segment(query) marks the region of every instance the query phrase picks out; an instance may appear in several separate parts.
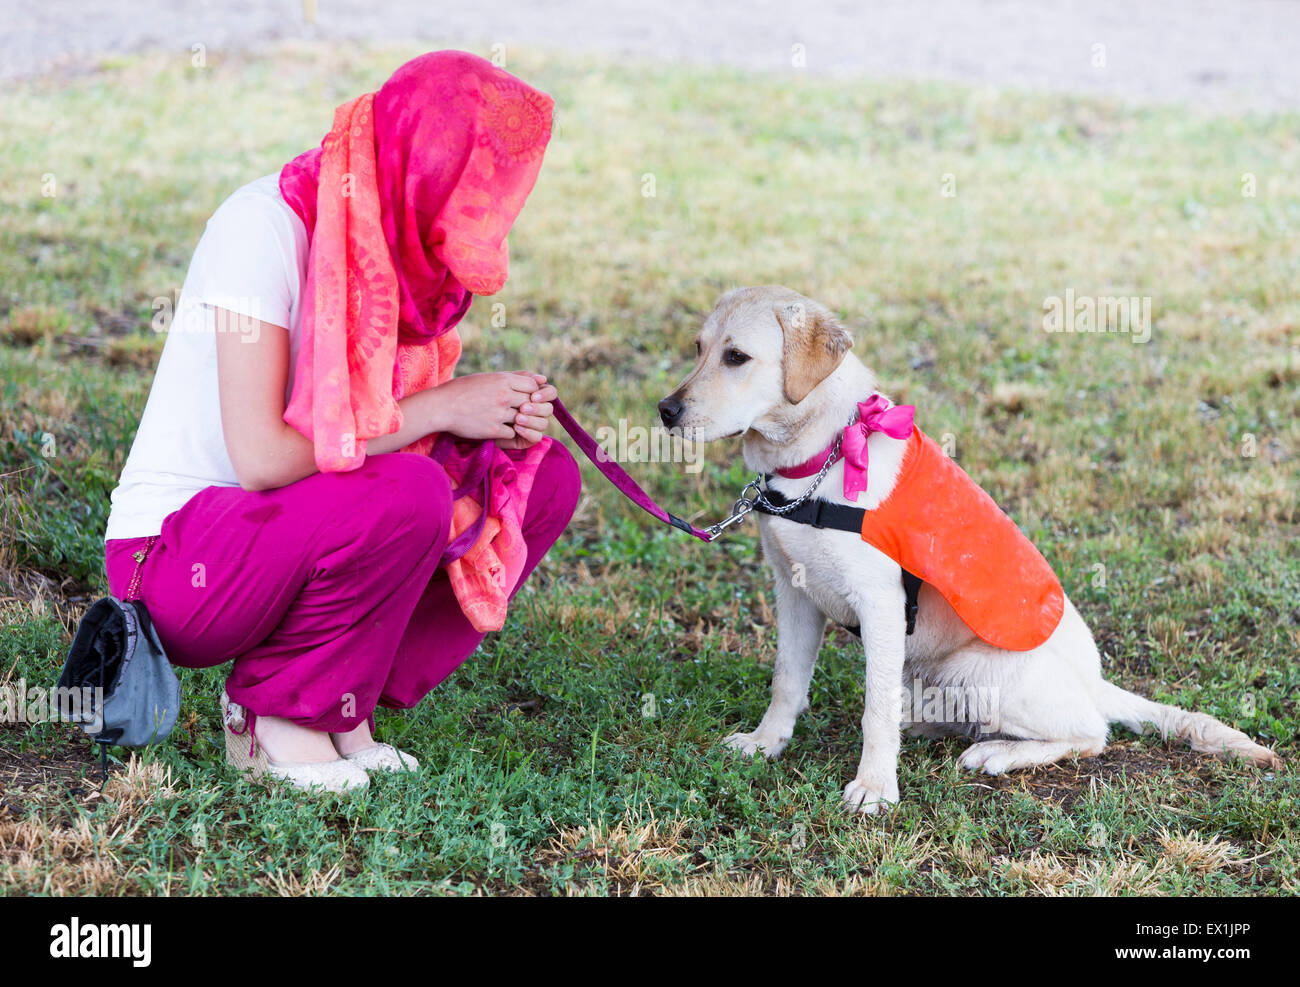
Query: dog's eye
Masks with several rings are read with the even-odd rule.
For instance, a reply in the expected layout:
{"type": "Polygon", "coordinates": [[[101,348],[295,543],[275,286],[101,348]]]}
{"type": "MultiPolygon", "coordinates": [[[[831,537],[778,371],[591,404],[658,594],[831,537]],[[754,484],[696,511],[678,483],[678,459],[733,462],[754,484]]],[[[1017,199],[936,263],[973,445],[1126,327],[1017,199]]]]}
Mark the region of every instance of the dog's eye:
{"type": "Polygon", "coordinates": [[[728,365],[733,366],[738,366],[743,364],[751,358],[748,355],[734,348],[730,348],[725,351],[723,355],[724,362],[728,365]]]}

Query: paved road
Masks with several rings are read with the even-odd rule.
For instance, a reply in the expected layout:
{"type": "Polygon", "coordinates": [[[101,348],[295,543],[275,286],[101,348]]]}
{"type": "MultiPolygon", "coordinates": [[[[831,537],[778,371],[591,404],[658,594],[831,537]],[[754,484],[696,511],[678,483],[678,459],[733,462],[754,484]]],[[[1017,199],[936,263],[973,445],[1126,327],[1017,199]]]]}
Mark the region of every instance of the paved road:
{"type": "Polygon", "coordinates": [[[492,43],[604,52],[790,72],[793,46],[803,44],[808,72],[888,77],[937,78],[1114,95],[1135,100],[1189,102],[1219,110],[1300,108],[1300,3],[1288,0],[804,0],[514,0],[479,0],[457,4],[442,0],[316,0],[316,24],[304,25],[304,0],[0,0],[0,78],[57,70],[92,70],[98,55],[164,47],[187,52],[193,43],[256,50],[285,38],[308,36],[365,40],[427,40],[433,45],[453,44],[485,51],[492,43]],[[1105,66],[1095,65],[1097,45],[1104,45],[1105,66]]]}

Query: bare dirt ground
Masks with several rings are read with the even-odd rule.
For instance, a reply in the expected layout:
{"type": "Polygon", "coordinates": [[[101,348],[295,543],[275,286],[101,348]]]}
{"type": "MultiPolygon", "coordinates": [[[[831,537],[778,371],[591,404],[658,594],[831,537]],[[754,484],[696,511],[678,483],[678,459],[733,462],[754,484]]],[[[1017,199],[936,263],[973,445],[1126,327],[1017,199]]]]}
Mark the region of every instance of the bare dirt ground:
{"type": "Polygon", "coordinates": [[[1106,95],[1127,100],[1191,103],[1216,112],[1295,109],[1300,101],[1300,4],[1285,0],[927,0],[830,0],[808,3],[755,0],[707,2],[616,0],[486,0],[460,5],[414,0],[162,0],[0,0],[0,79],[46,72],[92,70],[103,55],[167,48],[187,55],[195,43],[211,49],[258,49],[290,38],[311,37],[365,41],[424,41],[490,52],[492,45],[534,47],[763,69],[896,78],[927,78],[1106,95]],[[315,6],[314,24],[305,23],[304,7],[315,6]]]}

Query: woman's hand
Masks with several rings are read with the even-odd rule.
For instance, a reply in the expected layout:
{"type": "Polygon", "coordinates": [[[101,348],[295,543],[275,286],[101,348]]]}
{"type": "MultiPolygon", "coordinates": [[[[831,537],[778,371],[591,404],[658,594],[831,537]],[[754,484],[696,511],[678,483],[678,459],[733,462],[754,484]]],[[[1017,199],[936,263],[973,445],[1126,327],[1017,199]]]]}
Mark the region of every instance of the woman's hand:
{"type": "Polygon", "coordinates": [[[529,395],[529,399],[520,406],[513,423],[515,435],[511,438],[497,439],[497,445],[504,449],[525,449],[539,442],[544,436],[553,413],[553,402],[558,396],[556,388],[546,382],[546,376],[539,374],[529,374],[535,381],[536,390],[529,395]]]}
{"type": "Polygon", "coordinates": [[[495,372],[469,375],[452,379],[425,392],[428,401],[436,405],[429,431],[447,431],[464,438],[496,440],[502,448],[523,448],[539,442],[548,424],[556,391],[546,383],[545,375],[519,372],[495,372]]]}

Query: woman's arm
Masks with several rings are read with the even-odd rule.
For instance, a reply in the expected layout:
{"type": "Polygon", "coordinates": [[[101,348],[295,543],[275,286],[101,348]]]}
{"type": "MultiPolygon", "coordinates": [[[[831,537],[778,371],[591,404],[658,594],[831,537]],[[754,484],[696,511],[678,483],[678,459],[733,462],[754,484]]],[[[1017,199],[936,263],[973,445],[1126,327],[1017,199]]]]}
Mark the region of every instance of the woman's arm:
{"type": "MultiPolygon", "coordinates": [[[[283,420],[289,364],[289,330],[214,306],[221,419],[228,453],[241,487],[251,491],[279,488],[317,472],[312,443],[283,420]]],[[[455,378],[442,385],[409,395],[399,402],[404,422],[397,432],[366,441],[368,455],[396,451],[430,433],[446,431],[469,438],[494,439],[506,446],[538,442],[548,423],[555,392],[540,375],[521,373],[488,373],[455,378]]]]}
{"type": "Polygon", "coordinates": [[[251,491],[274,489],[316,472],[312,443],[283,421],[289,360],[289,334],[287,329],[214,306],[219,393],[222,425],[227,451],[241,487],[251,491]]]}

